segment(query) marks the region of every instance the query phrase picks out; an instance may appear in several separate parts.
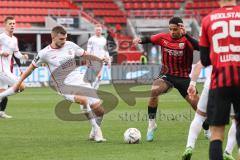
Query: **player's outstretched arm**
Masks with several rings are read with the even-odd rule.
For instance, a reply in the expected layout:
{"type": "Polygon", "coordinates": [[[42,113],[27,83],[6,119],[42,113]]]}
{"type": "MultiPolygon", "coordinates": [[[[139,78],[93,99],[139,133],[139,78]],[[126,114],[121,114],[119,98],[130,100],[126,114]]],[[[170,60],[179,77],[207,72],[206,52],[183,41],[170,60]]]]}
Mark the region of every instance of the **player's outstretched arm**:
{"type": "Polygon", "coordinates": [[[27,54],[23,54],[19,51],[15,51],[14,54],[15,57],[19,59],[22,59],[27,60],[29,58],[27,54]]]}
{"type": "Polygon", "coordinates": [[[193,71],[191,77],[191,81],[189,85],[188,90],[187,89],[188,94],[190,97],[196,95],[197,91],[196,90],[196,82],[200,74],[202,67],[203,67],[200,61],[195,65],[195,68],[194,66],[193,71]]]}
{"type": "Polygon", "coordinates": [[[152,43],[151,38],[146,36],[147,37],[140,37],[142,38],[138,37],[137,37],[133,39],[133,44],[135,45],[148,43],[152,43]]]}
{"type": "Polygon", "coordinates": [[[27,68],[27,69],[21,76],[17,83],[13,86],[15,92],[17,92],[19,89],[22,83],[33,71],[36,67],[32,64],[27,68]]]}
{"type": "Polygon", "coordinates": [[[107,57],[104,57],[103,59],[96,56],[85,51],[85,54],[83,55],[82,56],[83,59],[88,60],[97,61],[101,63],[106,62],[104,63],[108,63],[108,61],[109,61],[107,57]]]}

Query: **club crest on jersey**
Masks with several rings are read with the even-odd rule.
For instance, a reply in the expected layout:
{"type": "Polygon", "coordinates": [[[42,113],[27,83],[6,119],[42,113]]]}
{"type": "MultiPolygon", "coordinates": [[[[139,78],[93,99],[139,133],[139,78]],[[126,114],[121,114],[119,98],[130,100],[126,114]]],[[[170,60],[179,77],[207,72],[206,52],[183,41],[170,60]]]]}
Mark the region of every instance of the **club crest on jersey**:
{"type": "Polygon", "coordinates": [[[179,43],[179,48],[182,49],[184,48],[185,44],[183,43],[179,43]]]}

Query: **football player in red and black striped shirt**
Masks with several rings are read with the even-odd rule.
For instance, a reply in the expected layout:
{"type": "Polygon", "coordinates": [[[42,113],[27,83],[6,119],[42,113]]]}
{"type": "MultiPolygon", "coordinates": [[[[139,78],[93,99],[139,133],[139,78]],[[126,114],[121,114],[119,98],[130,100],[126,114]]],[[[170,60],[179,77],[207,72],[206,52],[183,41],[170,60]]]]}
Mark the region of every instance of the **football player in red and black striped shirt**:
{"type": "MultiPolygon", "coordinates": [[[[204,66],[212,64],[213,68],[212,72],[210,89],[209,93],[209,97],[207,109],[207,114],[212,134],[211,139],[209,156],[211,160],[222,160],[222,141],[223,141],[225,125],[229,123],[229,119],[230,107],[232,103],[236,114],[237,121],[239,121],[240,101],[240,7],[236,5],[236,0],[220,0],[220,4],[221,8],[214,11],[204,18],[202,22],[202,31],[200,35],[200,45],[201,61],[204,66]]],[[[240,145],[239,140],[238,138],[238,145],[240,145]]],[[[239,129],[237,132],[239,133],[239,129]]]]}
{"type": "Polygon", "coordinates": [[[188,87],[190,83],[189,75],[191,71],[193,59],[193,50],[199,50],[198,41],[194,39],[190,36],[184,33],[183,32],[183,22],[181,18],[177,17],[172,17],[169,22],[169,33],[160,33],[156,35],[149,37],[135,38],[133,41],[134,44],[139,44],[150,43],[161,46],[162,62],[162,66],[160,74],[158,79],[154,80],[152,87],[151,96],[148,106],[149,123],[148,128],[147,137],[147,141],[153,141],[153,134],[157,126],[155,121],[158,103],[158,96],[162,94],[167,92],[170,88],[175,87],[186,100],[190,103],[194,110],[196,110],[198,101],[199,99],[198,95],[196,95],[190,99],[187,92],[188,87]]]}

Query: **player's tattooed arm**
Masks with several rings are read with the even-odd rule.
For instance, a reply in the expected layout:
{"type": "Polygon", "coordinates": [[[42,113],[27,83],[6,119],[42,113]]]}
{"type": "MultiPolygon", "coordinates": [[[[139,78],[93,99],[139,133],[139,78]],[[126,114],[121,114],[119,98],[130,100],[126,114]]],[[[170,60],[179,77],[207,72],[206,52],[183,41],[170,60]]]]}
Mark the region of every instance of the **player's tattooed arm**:
{"type": "Polygon", "coordinates": [[[83,59],[86,60],[97,61],[101,63],[106,62],[104,63],[108,63],[108,58],[107,57],[101,58],[98,57],[85,51],[83,55],[82,56],[83,59]]]}

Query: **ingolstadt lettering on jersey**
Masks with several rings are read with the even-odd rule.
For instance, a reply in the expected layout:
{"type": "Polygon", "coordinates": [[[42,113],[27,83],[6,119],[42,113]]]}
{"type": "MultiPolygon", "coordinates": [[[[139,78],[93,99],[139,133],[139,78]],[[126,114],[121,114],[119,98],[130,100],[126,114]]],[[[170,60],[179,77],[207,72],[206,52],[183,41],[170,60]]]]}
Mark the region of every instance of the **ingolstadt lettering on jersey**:
{"type": "Polygon", "coordinates": [[[211,84],[210,88],[212,89],[225,87],[236,86],[240,86],[240,9],[239,5],[234,7],[226,7],[216,10],[204,18],[202,22],[202,30],[200,36],[200,46],[207,47],[211,46],[210,51],[210,57],[213,68],[211,79],[211,84]]]}

